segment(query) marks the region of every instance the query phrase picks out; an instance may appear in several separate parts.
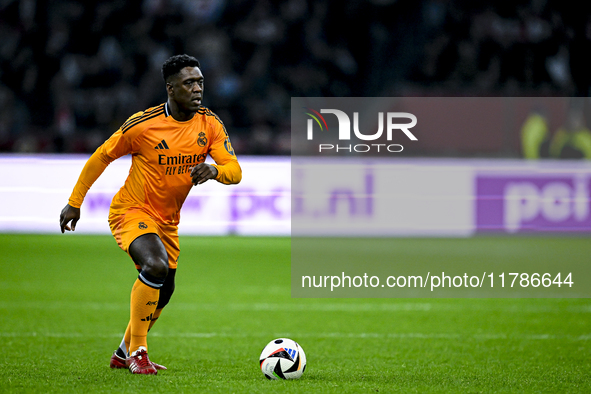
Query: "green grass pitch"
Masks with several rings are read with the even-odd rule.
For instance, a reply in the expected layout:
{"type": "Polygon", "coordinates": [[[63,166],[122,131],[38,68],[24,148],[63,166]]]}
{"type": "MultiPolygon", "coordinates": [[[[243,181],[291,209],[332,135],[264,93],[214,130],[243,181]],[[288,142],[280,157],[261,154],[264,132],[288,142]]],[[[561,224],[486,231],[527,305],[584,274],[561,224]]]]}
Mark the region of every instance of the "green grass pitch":
{"type": "MultiPolygon", "coordinates": [[[[510,392],[591,392],[591,303],[586,299],[291,299],[290,294],[290,238],[257,237],[182,237],[176,294],[149,336],[150,358],[170,368],[154,376],[135,376],[124,370],[112,370],[107,366],[112,352],[118,345],[127,323],[129,292],[137,275],[128,256],[119,250],[111,236],[61,235],[0,235],[0,283],[0,392],[75,392],[244,393],[443,392],[510,392]],[[267,342],[283,335],[300,342],[308,357],[308,367],[303,377],[295,381],[267,381],[258,367],[258,355],[267,342]]],[[[448,239],[450,248],[470,245],[465,253],[474,253],[473,259],[510,238],[448,239]]],[[[415,240],[410,251],[404,239],[388,240],[398,250],[416,254],[417,260],[431,255],[429,239],[415,240]]],[[[552,238],[566,248],[581,248],[581,238],[552,238]]]]}

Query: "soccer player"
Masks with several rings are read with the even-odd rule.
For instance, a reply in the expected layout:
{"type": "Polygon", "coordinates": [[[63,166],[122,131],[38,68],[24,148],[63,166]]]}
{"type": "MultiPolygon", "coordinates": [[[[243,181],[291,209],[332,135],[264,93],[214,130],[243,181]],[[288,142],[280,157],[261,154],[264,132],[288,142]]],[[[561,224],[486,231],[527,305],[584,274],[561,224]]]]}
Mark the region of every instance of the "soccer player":
{"type": "Polygon", "coordinates": [[[147,334],[169,301],[175,287],[175,276],[179,254],[178,227],[180,209],[191,188],[212,179],[224,184],[236,184],[241,181],[242,173],[225,128],[218,116],[202,105],[204,80],[198,60],[188,55],[178,55],[170,58],[162,65],[162,72],[168,96],[167,102],[133,115],[89,158],[82,171],[67,204],[60,214],[60,231],[74,231],[80,216],[80,207],[88,190],[105,169],[109,163],[127,154],[132,154],[132,165],[125,183],[112,200],[108,219],[111,230],[120,248],[129,254],[140,274],[131,289],[130,320],[120,346],[111,357],[110,368],[128,368],[133,374],[157,374],[157,370],[166,368],[150,361],[148,357],[147,334]],[[208,153],[216,164],[204,163],[208,153]]]}

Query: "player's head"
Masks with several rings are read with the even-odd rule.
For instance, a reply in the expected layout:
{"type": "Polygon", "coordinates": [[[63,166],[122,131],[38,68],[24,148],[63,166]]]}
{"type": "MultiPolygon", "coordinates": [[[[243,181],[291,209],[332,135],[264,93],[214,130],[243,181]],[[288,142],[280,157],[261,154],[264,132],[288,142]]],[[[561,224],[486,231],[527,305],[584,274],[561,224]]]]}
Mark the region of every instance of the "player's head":
{"type": "Polygon", "coordinates": [[[200,69],[200,64],[197,58],[184,54],[173,56],[164,62],[162,69],[162,75],[165,82],[169,99],[177,105],[179,110],[183,112],[195,112],[201,105],[203,90],[203,76],[200,69]]]}
{"type": "Polygon", "coordinates": [[[165,61],[162,67],[162,75],[165,83],[168,83],[170,77],[174,75],[179,73],[183,68],[188,67],[195,67],[200,68],[200,64],[198,60],[194,57],[184,54],[180,55],[176,55],[171,57],[165,61]]]}

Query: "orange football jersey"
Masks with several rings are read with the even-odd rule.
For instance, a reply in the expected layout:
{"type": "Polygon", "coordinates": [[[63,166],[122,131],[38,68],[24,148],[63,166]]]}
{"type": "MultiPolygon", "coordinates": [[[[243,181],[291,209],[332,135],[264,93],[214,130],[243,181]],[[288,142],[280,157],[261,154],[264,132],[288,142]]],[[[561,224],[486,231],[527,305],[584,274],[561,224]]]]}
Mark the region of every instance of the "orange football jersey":
{"type": "Polygon", "coordinates": [[[240,182],[242,173],[223,123],[215,114],[205,107],[201,107],[192,119],[183,122],[175,120],[170,114],[167,102],[133,115],[90,157],[81,174],[69,200],[69,204],[74,207],[80,207],[87,192],[109,163],[127,154],[132,154],[132,166],[124,185],[114,197],[111,204],[110,214],[123,214],[131,208],[142,210],[152,217],[168,224],[178,224],[180,209],[192,186],[190,174],[192,168],[196,165],[204,162],[208,153],[215,162],[218,173],[216,180],[225,184],[234,184],[240,182]]]}

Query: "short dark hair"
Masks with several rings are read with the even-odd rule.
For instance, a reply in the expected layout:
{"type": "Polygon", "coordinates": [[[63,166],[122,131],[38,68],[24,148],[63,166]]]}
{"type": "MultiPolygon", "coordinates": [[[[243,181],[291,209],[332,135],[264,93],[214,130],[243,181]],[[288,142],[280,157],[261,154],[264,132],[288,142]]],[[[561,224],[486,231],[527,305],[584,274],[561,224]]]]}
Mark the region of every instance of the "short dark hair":
{"type": "Polygon", "coordinates": [[[200,68],[200,64],[198,60],[194,57],[186,54],[176,55],[171,57],[165,61],[162,67],[162,75],[165,82],[166,83],[169,77],[178,73],[185,67],[195,67],[200,68]]]}

